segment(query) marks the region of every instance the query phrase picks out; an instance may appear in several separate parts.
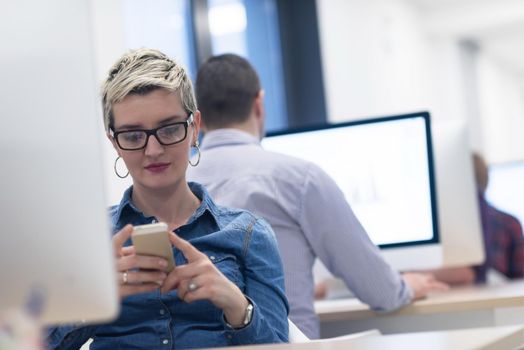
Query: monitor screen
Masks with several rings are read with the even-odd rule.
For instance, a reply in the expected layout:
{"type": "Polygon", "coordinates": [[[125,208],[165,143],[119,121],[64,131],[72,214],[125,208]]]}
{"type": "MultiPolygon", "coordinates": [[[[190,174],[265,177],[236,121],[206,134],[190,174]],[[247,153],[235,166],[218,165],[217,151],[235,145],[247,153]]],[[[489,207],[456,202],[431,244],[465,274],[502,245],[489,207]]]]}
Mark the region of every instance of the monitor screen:
{"type": "Polygon", "coordinates": [[[489,167],[489,182],[486,194],[488,201],[501,210],[516,217],[520,221],[521,225],[524,224],[524,161],[493,165],[489,167]]]}
{"type": "Polygon", "coordinates": [[[265,149],[289,155],[316,163],[335,180],[374,243],[383,248],[433,243],[438,242],[438,236],[431,138],[428,112],[414,114],[355,121],[338,124],[299,130],[292,130],[270,134],[261,142],[265,149]]]}

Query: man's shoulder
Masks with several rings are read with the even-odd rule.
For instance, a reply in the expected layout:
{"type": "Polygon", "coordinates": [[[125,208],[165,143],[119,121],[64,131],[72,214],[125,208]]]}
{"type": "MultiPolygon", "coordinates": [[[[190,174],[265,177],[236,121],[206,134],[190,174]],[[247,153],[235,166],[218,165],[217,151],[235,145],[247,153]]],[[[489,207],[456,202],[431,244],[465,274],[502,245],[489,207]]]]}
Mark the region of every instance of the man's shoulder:
{"type": "MultiPolygon", "coordinates": [[[[305,174],[308,168],[314,166],[310,161],[277,152],[266,150],[256,145],[246,145],[235,149],[233,147],[229,148],[224,147],[220,151],[221,153],[219,158],[217,153],[210,153],[206,155],[209,158],[214,158],[216,168],[217,164],[223,165],[225,163],[232,165],[232,168],[243,169],[239,172],[252,172],[256,170],[256,173],[261,176],[266,175],[266,176],[286,178],[290,177],[295,178],[301,174],[305,174]],[[222,162],[216,162],[220,158],[222,162]]],[[[194,172],[199,172],[196,168],[194,172]]]]}
{"type": "Polygon", "coordinates": [[[308,169],[316,167],[316,165],[310,161],[285,154],[267,150],[262,150],[263,155],[261,158],[264,164],[273,166],[284,172],[287,171],[299,170],[303,172],[308,169]]]}
{"type": "Polygon", "coordinates": [[[514,216],[501,210],[497,208],[492,205],[489,205],[491,210],[490,220],[498,227],[515,228],[522,232],[521,224],[518,219],[514,216]]]}

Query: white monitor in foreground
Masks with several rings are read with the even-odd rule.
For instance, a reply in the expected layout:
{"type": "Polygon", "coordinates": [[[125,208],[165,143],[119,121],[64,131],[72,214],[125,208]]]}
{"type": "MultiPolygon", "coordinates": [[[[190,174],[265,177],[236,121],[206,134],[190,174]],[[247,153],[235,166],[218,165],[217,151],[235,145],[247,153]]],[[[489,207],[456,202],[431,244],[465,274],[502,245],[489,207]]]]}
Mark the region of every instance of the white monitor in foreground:
{"type": "Polygon", "coordinates": [[[442,260],[442,253],[439,240],[433,171],[432,147],[428,112],[414,114],[356,121],[314,128],[273,133],[264,139],[262,144],[265,149],[290,155],[316,163],[334,179],[345,195],[349,203],[374,243],[380,246],[387,261],[400,270],[440,267],[442,260]]]}
{"type": "Polygon", "coordinates": [[[32,294],[38,293],[44,298],[42,319],[45,324],[68,322],[106,320],[116,316],[118,309],[118,300],[109,222],[104,199],[105,188],[101,163],[101,139],[103,135],[99,126],[100,111],[96,103],[97,85],[94,78],[93,54],[91,48],[89,8],[87,1],[34,1],[10,4],[9,10],[0,13],[2,44],[6,54],[0,56],[0,63],[2,67],[2,136],[0,140],[0,149],[3,155],[0,185],[0,220],[2,224],[0,250],[0,313],[24,305],[32,294]],[[33,12],[41,16],[28,16],[28,7],[33,12]]]}
{"type": "Polygon", "coordinates": [[[440,235],[443,248],[443,266],[468,266],[482,263],[485,256],[476,185],[472,157],[466,124],[460,121],[445,121],[447,122],[434,123],[432,128],[435,159],[435,166],[440,235]]]}

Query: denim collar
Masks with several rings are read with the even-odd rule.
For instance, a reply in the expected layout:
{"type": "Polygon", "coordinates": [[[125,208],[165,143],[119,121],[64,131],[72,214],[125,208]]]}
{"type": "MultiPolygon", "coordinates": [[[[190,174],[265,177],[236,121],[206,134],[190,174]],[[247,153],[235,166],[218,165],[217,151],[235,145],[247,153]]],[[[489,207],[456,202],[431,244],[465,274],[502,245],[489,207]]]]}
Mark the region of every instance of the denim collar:
{"type": "MultiPolygon", "coordinates": [[[[187,182],[194,195],[201,201],[200,205],[192,216],[188,220],[187,224],[191,224],[207,212],[209,213],[218,227],[222,230],[222,226],[217,218],[220,212],[220,210],[214,202],[204,186],[195,182],[187,182]]],[[[124,213],[130,211],[133,213],[147,218],[135,205],[132,201],[132,196],[133,186],[130,186],[124,193],[123,197],[120,203],[116,208],[116,214],[114,217],[114,221],[118,227],[122,227],[121,223],[122,217],[124,213]]]]}

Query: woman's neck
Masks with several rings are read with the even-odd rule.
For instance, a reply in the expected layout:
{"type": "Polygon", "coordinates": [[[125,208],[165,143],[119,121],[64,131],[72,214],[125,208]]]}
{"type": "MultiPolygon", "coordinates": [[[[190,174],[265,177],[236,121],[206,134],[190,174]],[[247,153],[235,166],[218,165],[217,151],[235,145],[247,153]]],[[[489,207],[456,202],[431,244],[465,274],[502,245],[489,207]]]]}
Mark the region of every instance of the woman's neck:
{"type": "Polygon", "coordinates": [[[200,205],[200,200],[194,195],[185,181],[181,184],[169,189],[165,189],[154,190],[148,189],[135,185],[133,187],[132,200],[135,206],[146,216],[153,216],[158,220],[167,223],[170,230],[177,228],[185,224],[187,221],[200,205]]]}

